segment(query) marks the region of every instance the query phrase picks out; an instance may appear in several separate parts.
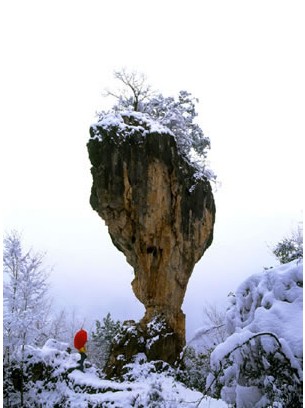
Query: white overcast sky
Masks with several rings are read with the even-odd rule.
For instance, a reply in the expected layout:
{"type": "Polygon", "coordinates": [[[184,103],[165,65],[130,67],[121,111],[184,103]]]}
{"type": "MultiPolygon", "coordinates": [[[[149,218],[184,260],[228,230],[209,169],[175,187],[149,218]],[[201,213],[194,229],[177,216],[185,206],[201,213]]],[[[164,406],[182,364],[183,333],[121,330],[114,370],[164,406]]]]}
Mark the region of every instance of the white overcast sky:
{"type": "Polygon", "coordinates": [[[183,308],[187,315],[188,338],[202,324],[202,308],[206,302],[225,304],[229,293],[246,277],[276,263],[269,248],[294,229],[302,218],[304,113],[304,1],[259,0],[161,1],[43,1],[20,1],[2,2],[1,19],[2,60],[1,65],[1,127],[4,218],[3,223],[4,231],[16,229],[23,233],[24,247],[47,252],[46,264],[53,266],[52,291],[57,307],[73,308],[86,319],[101,318],[109,311],[118,319],[140,319],[144,310],[131,292],[132,269],[111,242],[105,224],[89,206],[91,182],[90,167],[86,147],[90,125],[95,119],[95,113],[110,103],[101,96],[103,89],[113,84],[112,71],[124,66],[145,73],[150,83],[165,95],[175,95],[183,88],[199,98],[199,120],[205,134],[210,137],[212,146],[210,160],[221,185],[215,195],[217,209],[214,242],[196,267],[190,280],[183,308]]]}

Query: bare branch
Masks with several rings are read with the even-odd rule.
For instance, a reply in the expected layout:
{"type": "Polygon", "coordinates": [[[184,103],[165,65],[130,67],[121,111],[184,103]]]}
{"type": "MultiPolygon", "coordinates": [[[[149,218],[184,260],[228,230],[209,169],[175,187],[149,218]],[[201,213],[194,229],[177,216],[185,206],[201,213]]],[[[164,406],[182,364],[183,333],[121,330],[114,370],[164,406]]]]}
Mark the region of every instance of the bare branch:
{"type": "Polygon", "coordinates": [[[131,102],[134,110],[136,111],[140,110],[140,103],[148,99],[154,95],[154,93],[151,89],[151,86],[146,83],[146,77],[143,73],[139,73],[135,71],[128,72],[124,67],[123,69],[118,71],[114,71],[114,78],[119,80],[123,85],[123,89],[116,91],[106,89],[102,96],[111,96],[118,100],[122,100],[127,103],[129,101],[131,102]]]}

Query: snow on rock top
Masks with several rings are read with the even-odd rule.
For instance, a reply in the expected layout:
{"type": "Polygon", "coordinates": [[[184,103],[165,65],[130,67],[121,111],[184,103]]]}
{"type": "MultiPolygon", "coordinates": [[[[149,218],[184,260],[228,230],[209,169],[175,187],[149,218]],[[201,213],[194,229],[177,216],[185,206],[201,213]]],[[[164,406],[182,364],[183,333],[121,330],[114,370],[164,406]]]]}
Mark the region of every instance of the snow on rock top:
{"type": "MultiPolygon", "coordinates": [[[[153,119],[149,114],[142,112],[125,110],[127,111],[114,111],[101,115],[97,123],[91,125],[90,130],[90,139],[95,140],[102,141],[104,137],[113,131],[112,138],[117,140],[124,139],[129,136],[136,134],[140,134],[144,137],[150,134],[161,134],[173,136],[179,149],[180,153],[188,163],[195,169],[194,178],[198,180],[204,178],[211,181],[216,181],[216,175],[209,167],[206,162],[204,157],[199,155],[192,147],[188,150],[184,145],[185,141],[181,144],[181,143],[173,131],[158,121],[153,119]]],[[[196,182],[191,188],[190,193],[196,186],[196,182]]],[[[189,139],[187,144],[191,143],[189,139]]]]}
{"type": "Polygon", "coordinates": [[[91,138],[94,139],[102,140],[103,136],[98,129],[103,129],[108,130],[112,129],[121,136],[134,134],[136,132],[141,131],[144,136],[150,133],[168,134],[173,135],[169,128],[165,126],[154,120],[146,114],[141,112],[131,111],[125,111],[121,112],[113,112],[106,114],[102,116],[98,123],[92,125],[91,128],[94,131],[91,134],[91,138]]]}

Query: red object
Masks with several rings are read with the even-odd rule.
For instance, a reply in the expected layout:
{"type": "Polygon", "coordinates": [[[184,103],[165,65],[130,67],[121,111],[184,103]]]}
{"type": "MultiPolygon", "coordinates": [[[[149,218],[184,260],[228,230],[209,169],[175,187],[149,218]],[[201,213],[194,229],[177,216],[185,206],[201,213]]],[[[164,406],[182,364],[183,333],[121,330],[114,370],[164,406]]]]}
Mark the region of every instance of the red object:
{"type": "Polygon", "coordinates": [[[85,330],[82,329],[76,333],[74,339],[74,347],[79,350],[80,349],[85,346],[86,343],[88,338],[87,333],[85,330]]]}

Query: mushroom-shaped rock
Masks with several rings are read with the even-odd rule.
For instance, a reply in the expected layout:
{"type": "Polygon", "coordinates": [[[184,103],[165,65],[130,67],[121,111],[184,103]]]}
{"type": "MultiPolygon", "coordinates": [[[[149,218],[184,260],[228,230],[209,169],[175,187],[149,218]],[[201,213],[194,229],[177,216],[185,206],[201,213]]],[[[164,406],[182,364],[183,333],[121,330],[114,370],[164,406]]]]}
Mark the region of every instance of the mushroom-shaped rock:
{"type": "MultiPolygon", "coordinates": [[[[87,146],[92,167],[91,171],[93,179],[90,202],[92,207],[106,223],[114,245],[125,254],[127,261],[134,269],[135,276],[132,285],[135,295],[145,306],[146,312],[138,327],[149,337],[147,328],[158,316],[166,324],[168,334],[175,340],[169,341],[168,360],[165,348],[160,346],[160,358],[171,363],[177,358],[185,344],[185,317],[181,309],[188,282],[195,265],[212,242],[215,217],[215,205],[210,184],[206,177],[198,175],[198,171],[179,150],[174,136],[168,129],[157,124],[144,115],[136,112],[127,114],[106,115],[100,122],[90,128],[90,139],[87,146]]],[[[154,359],[158,359],[158,347],[155,347],[154,359]]]]}

